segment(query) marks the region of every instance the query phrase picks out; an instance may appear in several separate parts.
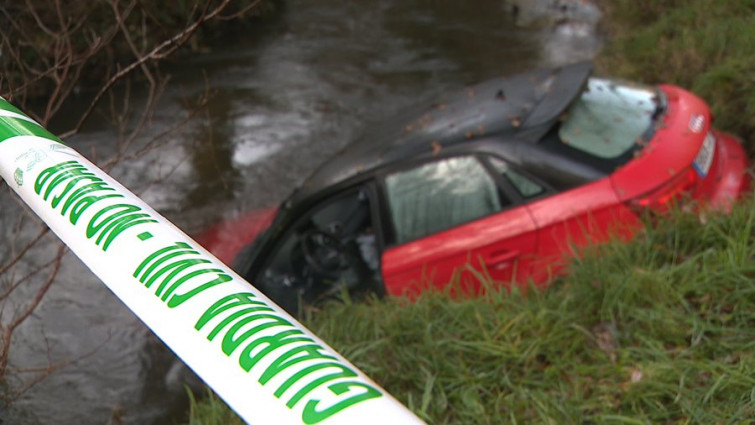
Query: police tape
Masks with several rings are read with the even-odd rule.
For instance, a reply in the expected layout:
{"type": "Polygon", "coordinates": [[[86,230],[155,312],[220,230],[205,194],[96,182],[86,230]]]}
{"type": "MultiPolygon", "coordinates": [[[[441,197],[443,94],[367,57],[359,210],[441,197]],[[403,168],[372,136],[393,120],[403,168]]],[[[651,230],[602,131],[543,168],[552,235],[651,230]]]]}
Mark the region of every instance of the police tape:
{"type": "Polygon", "coordinates": [[[256,424],[406,424],[422,423],[418,418],[321,340],[124,187],[5,100],[0,97],[0,174],[22,199],[91,270],[130,309],[246,422],[256,424]]]}

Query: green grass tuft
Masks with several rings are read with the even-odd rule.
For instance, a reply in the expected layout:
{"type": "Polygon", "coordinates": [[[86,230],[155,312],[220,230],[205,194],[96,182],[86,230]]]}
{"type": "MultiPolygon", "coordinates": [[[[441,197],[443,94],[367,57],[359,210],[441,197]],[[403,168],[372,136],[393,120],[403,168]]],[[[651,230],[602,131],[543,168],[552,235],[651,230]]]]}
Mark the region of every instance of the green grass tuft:
{"type": "Polygon", "coordinates": [[[228,408],[226,404],[217,397],[209,388],[204,398],[198,400],[191,390],[187,388],[187,392],[190,403],[189,417],[186,425],[242,425],[244,422],[232,411],[228,408]]]}
{"type": "Polygon", "coordinates": [[[430,423],[494,424],[508,422],[593,423],[744,423],[755,415],[755,278],[755,204],[751,201],[736,207],[731,216],[678,213],[628,244],[615,243],[600,247],[572,263],[570,274],[545,292],[528,291],[528,296],[493,293],[482,299],[453,300],[441,294],[427,294],[413,304],[394,301],[347,305],[335,303],[307,322],[311,328],[430,423]]]}
{"type": "Polygon", "coordinates": [[[736,206],[730,215],[676,212],[629,243],[614,243],[594,248],[571,263],[569,274],[544,292],[531,288],[526,295],[493,292],[481,298],[455,300],[441,293],[426,293],[413,304],[401,299],[375,300],[364,303],[332,303],[305,322],[308,326],[427,422],[437,424],[561,423],[749,423],[755,412],[755,201],[749,200],[736,206]]]}

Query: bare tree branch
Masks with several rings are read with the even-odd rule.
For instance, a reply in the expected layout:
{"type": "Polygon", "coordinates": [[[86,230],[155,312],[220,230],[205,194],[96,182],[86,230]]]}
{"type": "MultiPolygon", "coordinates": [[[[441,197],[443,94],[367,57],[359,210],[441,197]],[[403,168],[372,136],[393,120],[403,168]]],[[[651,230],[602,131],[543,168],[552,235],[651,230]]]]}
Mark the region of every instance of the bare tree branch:
{"type": "Polygon", "coordinates": [[[0,352],[0,376],[4,376],[8,363],[10,352],[10,347],[13,334],[17,327],[21,325],[35,310],[54,281],[60,267],[61,260],[67,249],[62,243],[58,248],[56,257],[52,264],[52,268],[46,280],[37,291],[33,299],[25,306],[21,310],[10,322],[3,327],[0,337],[0,342],[2,345],[0,352]]]}
{"type": "MultiPolygon", "coordinates": [[[[0,3],[0,93],[46,127],[66,106],[76,92],[93,81],[91,99],[74,120],[75,124],[59,137],[66,138],[77,133],[94,114],[113,126],[118,135],[113,156],[104,160],[102,166],[106,169],[150,152],[183,125],[196,116],[205,105],[209,96],[208,91],[185,117],[134,148],[135,143],[149,124],[167,79],[161,74],[159,63],[182,47],[209,21],[237,19],[260,5],[263,0],[192,0],[178,19],[178,27],[162,24],[161,15],[151,3],[140,0],[105,0],[88,3],[59,0],[24,0],[0,3]],[[145,95],[132,96],[131,87],[137,83],[146,89],[145,95]],[[246,4],[241,10],[227,13],[230,5],[242,1],[246,4]]],[[[49,230],[44,224],[24,216],[18,220],[10,243],[1,248],[5,257],[0,265],[3,286],[0,290],[0,381],[6,381],[9,373],[27,378],[14,387],[4,387],[0,397],[8,403],[51,373],[77,360],[59,362],[48,358],[46,364],[24,369],[14,368],[10,362],[13,336],[20,326],[32,316],[55,280],[67,248],[59,244],[53,257],[40,262],[26,261],[45,240],[49,230]],[[33,289],[33,296],[21,296],[22,289],[33,289]]],[[[97,150],[92,147],[92,155],[96,161],[97,150]]]]}
{"type": "Polygon", "coordinates": [[[114,84],[148,61],[154,61],[164,59],[181,47],[197,30],[202,24],[218,15],[230,4],[231,0],[224,0],[216,8],[208,12],[211,1],[207,2],[201,15],[193,23],[177,34],[161,43],[145,54],[139,57],[129,65],[119,71],[108,80],[98,92],[74,128],[62,134],[61,137],[67,137],[78,132],[83,124],[92,113],[105,93],[112,88],[114,84]]]}

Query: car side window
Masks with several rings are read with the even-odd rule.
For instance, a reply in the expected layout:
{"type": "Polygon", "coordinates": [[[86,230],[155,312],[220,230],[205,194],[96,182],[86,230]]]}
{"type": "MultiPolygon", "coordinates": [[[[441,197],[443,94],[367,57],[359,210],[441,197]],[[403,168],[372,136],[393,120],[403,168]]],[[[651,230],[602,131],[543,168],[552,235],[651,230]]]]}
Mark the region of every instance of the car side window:
{"type": "Polygon", "coordinates": [[[472,156],[448,158],[393,173],[385,177],[385,185],[390,213],[394,227],[396,243],[403,243],[454,227],[499,211],[509,201],[501,197],[495,182],[478,159],[472,156]]]}
{"type": "Polygon", "coordinates": [[[526,199],[540,195],[545,191],[544,187],[514,170],[504,161],[495,157],[490,157],[490,163],[496,171],[505,177],[517,190],[522,197],[526,199]]]}

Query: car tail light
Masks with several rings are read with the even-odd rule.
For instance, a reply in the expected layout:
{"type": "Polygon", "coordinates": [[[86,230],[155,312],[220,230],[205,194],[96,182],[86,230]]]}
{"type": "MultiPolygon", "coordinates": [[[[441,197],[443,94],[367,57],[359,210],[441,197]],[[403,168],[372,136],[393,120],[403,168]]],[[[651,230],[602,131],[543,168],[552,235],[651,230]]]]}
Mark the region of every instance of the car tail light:
{"type": "Polygon", "coordinates": [[[664,212],[686,198],[692,198],[693,194],[697,188],[702,186],[707,177],[711,173],[717,149],[717,141],[713,131],[708,131],[698,152],[691,165],[665,182],[659,187],[631,201],[629,205],[642,209],[649,209],[659,212],[664,212]]]}
{"type": "Polygon", "coordinates": [[[697,172],[691,167],[690,167],[659,187],[642,196],[631,201],[631,205],[640,208],[661,212],[667,211],[671,207],[681,200],[686,194],[690,194],[701,180],[697,172]]]}

